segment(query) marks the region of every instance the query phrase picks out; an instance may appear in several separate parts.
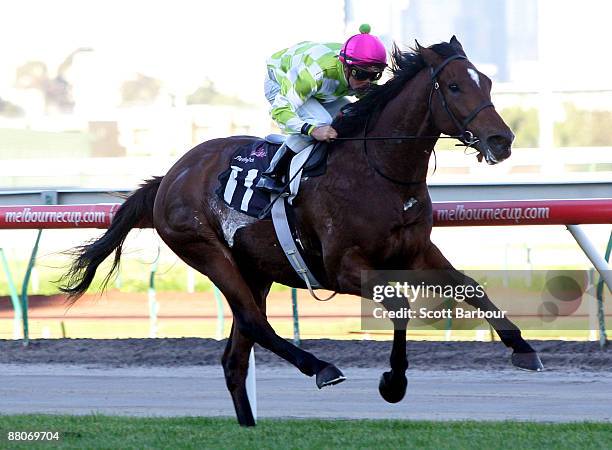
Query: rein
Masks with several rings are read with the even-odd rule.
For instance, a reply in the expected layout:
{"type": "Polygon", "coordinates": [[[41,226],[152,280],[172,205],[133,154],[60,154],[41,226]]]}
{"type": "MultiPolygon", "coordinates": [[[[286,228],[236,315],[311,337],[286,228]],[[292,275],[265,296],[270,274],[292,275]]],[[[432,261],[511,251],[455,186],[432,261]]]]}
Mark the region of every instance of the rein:
{"type": "Polygon", "coordinates": [[[448,64],[452,61],[460,59],[468,59],[463,55],[452,55],[446,59],[436,68],[430,67],[431,73],[431,89],[428,102],[428,110],[426,120],[431,117],[432,105],[432,101],[434,93],[438,93],[443,107],[450,118],[461,134],[443,136],[411,135],[387,136],[367,136],[369,120],[371,116],[367,117],[364,129],[364,135],[361,137],[337,137],[331,141],[363,141],[364,152],[369,165],[383,178],[393,183],[406,186],[410,185],[421,184],[427,180],[415,181],[404,181],[395,179],[384,174],[371,159],[368,153],[367,146],[367,141],[412,140],[419,140],[456,139],[462,142],[466,149],[474,146],[480,139],[467,129],[468,124],[483,110],[494,105],[489,101],[484,102],[472,111],[464,120],[460,122],[450,109],[443,92],[440,88],[437,77],[448,64]]]}

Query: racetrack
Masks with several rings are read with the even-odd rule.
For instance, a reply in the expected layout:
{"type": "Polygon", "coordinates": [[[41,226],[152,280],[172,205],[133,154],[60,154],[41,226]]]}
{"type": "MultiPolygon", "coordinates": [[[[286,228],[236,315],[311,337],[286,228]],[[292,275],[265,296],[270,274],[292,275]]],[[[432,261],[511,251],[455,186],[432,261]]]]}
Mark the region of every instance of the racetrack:
{"type": "MultiPolygon", "coordinates": [[[[30,341],[30,345],[25,348],[19,340],[0,340],[0,364],[39,364],[100,365],[112,367],[139,366],[218,366],[227,340],[191,338],[169,339],[39,339],[30,341]]],[[[502,370],[510,367],[510,351],[500,342],[451,342],[407,341],[407,354],[411,368],[426,370],[502,370]]],[[[322,359],[334,363],[339,367],[388,368],[391,341],[312,339],[302,341],[301,347],[322,359]]],[[[612,371],[612,352],[600,350],[597,342],[550,341],[529,341],[539,353],[546,368],[552,370],[612,371]]],[[[288,363],[263,348],[256,346],[257,364],[275,367],[291,367],[288,363]]]]}
{"type": "MultiPolygon", "coordinates": [[[[456,343],[408,342],[411,367],[408,372],[409,386],[406,398],[398,404],[390,405],[382,400],[377,391],[378,380],[388,357],[390,342],[312,340],[303,345],[320,357],[335,362],[347,375],[347,382],[318,391],[313,381],[261,348],[256,349],[259,417],[386,418],[452,420],[459,419],[553,421],[612,421],[612,354],[598,351],[596,343],[554,342],[536,342],[548,371],[540,373],[529,373],[511,369],[508,360],[508,352],[502,344],[469,342],[456,343]]],[[[233,416],[233,409],[218,361],[225,342],[200,339],[165,339],[161,340],[61,340],[35,341],[25,350],[18,341],[0,341],[1,414],[44,412],[48,413],[83,414],[94,412],[109,414],[157,416],[233,416]]]]}
{"type": "MultiPolygon", "coordinates": [[[[257,371],[257,395],[259,417],[295,418],[400,419],[435,420],[523,420],[545,422],[601,421],[612,422],[612,374],[574,371],[527,373],[516,370],[490,371],[459,370],[451,372],[436,370],[410,370],[408,394],[403,401],[394,405],[384,402],[377,392],[377,385],[381,370],[376,369],[344,368],[347,382],[318,391],[313,380],[290,368],[259,367],[257,371]]],[[[101,368],[55,365],[10,366],[1,365],[3,382],[0,391],[3,400],[0,409],[1,414],[32,413],[87,414],[94,412],[113,415],[160,416],[233,416],[233,408],[220,367],[194,367],[166,368],[159,367],[101,368]]]]}

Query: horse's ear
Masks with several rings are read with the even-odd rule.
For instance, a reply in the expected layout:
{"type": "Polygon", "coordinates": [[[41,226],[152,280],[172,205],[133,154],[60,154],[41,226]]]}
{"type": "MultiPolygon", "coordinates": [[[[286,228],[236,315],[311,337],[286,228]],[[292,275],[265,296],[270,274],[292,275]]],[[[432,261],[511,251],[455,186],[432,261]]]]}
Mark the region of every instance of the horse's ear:
{"type": "Polygon", "coordinates": [[[420,47],[419,52],[426,64],[431,67],[435,67],[439,65],[444,59],[433,50],[429,48],[425,47],[420,47]]]}
{"type": "Polygon", "coordinates": [[[427,47],[421,46],[419,42],[415,38],[415,49],[421,56],[427,65],[434,67],[438,65],[442,60],[438,54],[434,51],[427,47]]]}
{"type": "Polygon", "coordinates": [[[454,47],[459,53],[465,56],[465,53],[461,44],[454,34],[449,41],[450,45],[454,47]]]}

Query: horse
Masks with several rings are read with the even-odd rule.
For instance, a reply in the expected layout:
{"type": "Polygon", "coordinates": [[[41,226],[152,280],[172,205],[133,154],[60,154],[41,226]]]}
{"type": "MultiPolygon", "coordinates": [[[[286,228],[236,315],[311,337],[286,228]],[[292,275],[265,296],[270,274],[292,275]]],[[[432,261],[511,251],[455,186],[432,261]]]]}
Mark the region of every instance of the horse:
{"type": "MultiPolygon", "coordinates": [[[[332,124],[342,138],[330,143],[326,174],[301,181],[300,194],[292,201],[298,231],[311,271],[326,290],[361,296],[361,273],[365,270],[411,270],[444,269],[450,284],[477,285],[476,281],[458,272],[430,239],[433,218],[432,205],[426,182],[430,157],[441,134],[453,136],[477,150],[479,159],[493,165],[509,157],[514,136],[490,102],[491,81],[470,62],[455,35],[447,42],[401,51],[394,45],[390,78],[341,111],[332,124]]],[[[115,251],[113,264],[106,281],[118,267],[125,238],[133,227],[154,227],[163,241],[186,263],[209,278],[225,296],[233,314],[231,332],[221,361],[239,425],[255,426],[245,386],[250,351],[255,342],[288,361],[309,377],[315,376],[319,388],[344,381],[341,370],[277,335],[266,318],[266,298],[273,281],[295,288],[306,288],[305,281],[293,270],[278,243],[271,220],[251,218],[226,206],[215,194],[218,174],[228,168],[235,149],[254,141],[254,137],[236,136],[203,142],[182,156],[164,176],[150,179],[131,194],[118,210],[109,229],[98,239],[80,247],[61,288],[73,302],[88,289],[101,262],[115,251]]],[[[378,392],[387,402],[399,402],[407,390],[406,327],[394,327],[389,371],[382,373],[378,392]]],[[[511,364],[526,370],[541,370],[543,366],[534,348],[522,338],[520,329],[506,317],[488,319],[504,344],[512,350],[511,364]]],[[[487,311],[499,311],[487,296],[465,300],[472,306],[487,311]]]]}

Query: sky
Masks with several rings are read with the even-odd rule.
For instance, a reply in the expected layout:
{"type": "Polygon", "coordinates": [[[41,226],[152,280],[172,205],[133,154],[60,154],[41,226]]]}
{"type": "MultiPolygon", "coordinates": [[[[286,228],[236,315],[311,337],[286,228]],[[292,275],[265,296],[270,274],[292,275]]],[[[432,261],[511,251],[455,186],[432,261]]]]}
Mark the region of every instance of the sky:
{"type": "MultiPolygon", "coordinates": [[[[359,23],[370,22],[374,33],[394,27],[393,12],[409,4],[409,0],[381,0],[376,2],[355,0],[355,30],[345,30],[343,0],[276,1],[266,0],[185,1],[99,0],[9,0],[2,3],[2,23],[0,27],[0,92],[13,83],[15,66],[29,60],[43,60],[54,70],[71,51],[79,47],[91,47],[95,52],[82,55],[80,70],[89,70],[90,82],[84,88],[101,98],[109,98],[119,82],[133,76],[136,72],[162,79],[169,90],[180,94],[191,92],[207,78],[212,79],[220,90],[250,102],[263,103],[262,83],[265,60],[273,52],[303,40],[342,41],[356,30],[359,23]]],[[[558,82],[587,85],[591,82],[600,86],[612,82],[612,69],[605,43],[609,19],[612,15],[612,2],[604,0],[541,0],[545,29],[550,30],[544,42],[558,82]]]]}
{"type": "Polygon", "coordinates": [[[3,2],[2,26],[0,26],[0,53],[8,70],[1,70],[0,85],[5,85],[14,75],[14,66],[29,60],[43,60],[54,68],[73,50],[79,47],[92,47],[95,53],[83,57],[93,58],[102,73],[100,78],[123,78],[137,72],[163,79],[174,89],[190,90],[201,84],[207,77],[213,79],[221,90],[254,99],[262,97],[261,90],[266,58],[276,51],[302,40],[319,39],[334,41],[344,39],[342,0],[308,0],[306,9],[302,3],[264,1],[184,1],[96,0],[86,1],[56,0],[50,1],[20,0],[3,2]]]}

